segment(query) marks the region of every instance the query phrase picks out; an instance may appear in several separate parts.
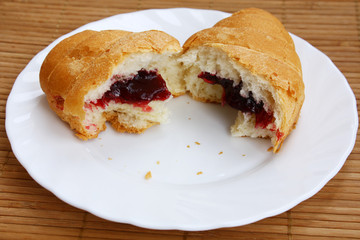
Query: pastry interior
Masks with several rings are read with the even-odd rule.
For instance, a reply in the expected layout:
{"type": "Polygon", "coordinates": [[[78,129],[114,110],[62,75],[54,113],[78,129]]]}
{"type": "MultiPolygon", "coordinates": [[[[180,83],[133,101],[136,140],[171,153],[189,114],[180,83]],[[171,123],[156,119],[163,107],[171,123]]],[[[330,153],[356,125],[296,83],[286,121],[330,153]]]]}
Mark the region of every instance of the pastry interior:
{"type": "Polygon", "coordinates": [[[99,129],[103,128],[106,121],[109,121],[118,132],[140,133],[153,125],[167,122],[169,114],[168,110],[165,105],[174,95],[177,96],[183,92],[181,85],[177,78],[179,69],[177,61],[170,55],[165,54],[143,53],[130,55],[118,66],[113,71],[110,78],[98,87],[88,92],[84,98],[84,104],[85,118],[83,122],[88,134],[97,134],[99,129]]]}
{"type": "Polygon", "coordinates": [[[226,104],[239,111],[235,122],[231,127],[231,132],[233,136],[244,136],[268,138],[272,140],[273,144],[281,138],[284,134],[280,131],[281,121],[280,110],[275,103],[278,99],[276,92],[269,82],[259,76],[253,74],[248,70],[235,62],[223,51],[219,48],[202,46],[188,50],[180,60],[184,63],[186,88],[194,99],[205,102],[212,102],[226,104]]]}

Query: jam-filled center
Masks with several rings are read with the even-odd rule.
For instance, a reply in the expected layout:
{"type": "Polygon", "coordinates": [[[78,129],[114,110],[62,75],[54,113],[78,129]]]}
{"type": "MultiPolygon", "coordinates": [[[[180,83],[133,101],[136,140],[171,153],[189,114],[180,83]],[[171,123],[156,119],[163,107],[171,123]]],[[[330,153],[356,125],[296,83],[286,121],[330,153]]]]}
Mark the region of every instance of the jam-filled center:
{"type": "Polygon", "coordinates": [[[114,75],[111,80],[114,82],[111,86],[109,90],[105,92],[101,99],[97,99],[95,102],[91,102],[91,104],[105,108],[111,100],[117,103],[125,103],[132,104],[135,106],[142,107],[143,111],[151,111],[151,107],[147,105],[152,101],[155,100],[163,101],[169,98],[171,94],[167,88],[166,83],[157,70],[152,70],[148,71],[144,69],[141,69],[133,76],[126,78],[122,76],[118,75],[114,75]]]}
{"type": "MultiPolygon", "coordinates": [[[[210,84],[218,84],[222,86],[224,90],[222,97],[222,104],[226,103],[232,107],[243,112],[254,113],[256,117],[256,121],[255,128],[267,128],[269,124],[274,122],[273,112],[267,112],[264,108],[264,103],[261,101],[257,101],[255,100],[251,91],[249,92],[247,97],[241,95],[240,92],[242,88],[242,82],[234,86],[234,81],[229,79],[219,77],[214,74],[207,72],[202,72],[197,76],[202,79],[206,82],[210,84]]],[[[274,131],[276,129],[270,129],[274,131]]]]}

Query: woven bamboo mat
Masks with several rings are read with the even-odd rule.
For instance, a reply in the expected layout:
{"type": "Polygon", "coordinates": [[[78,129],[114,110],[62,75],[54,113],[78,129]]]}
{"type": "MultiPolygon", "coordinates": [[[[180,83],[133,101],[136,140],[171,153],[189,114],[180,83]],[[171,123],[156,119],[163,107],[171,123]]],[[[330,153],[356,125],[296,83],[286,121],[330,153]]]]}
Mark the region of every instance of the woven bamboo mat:
{"type": "Polygon", "coordinates": [[[45,0],[34,1],[30,0],[0,0],[0,7],[0,156],[0,239],[181,239],[350,239],[360,239],[360,146],[358,138],[354,149],[341,171],[316,195],[283,214],[245,226],[200,232],[168,231],[147,230],[129,225],[110,222],[68,205],[40,186],[32,179],[14,156],[5,131],[5,106],[8,95],[17,76],[34,55],[60,36],[86,23],[116,14],[151,8],[188,7],[192,8],[215,9],[230,12],[250,6],[263,8],[275,14],[285,25],[289,31],[303,38],[328,55],[345,75],[359,101],[360,93],[360,1],[327,1],[223,0],[184,0],[180,1],[144,0],[65,1],[45,0]]]}

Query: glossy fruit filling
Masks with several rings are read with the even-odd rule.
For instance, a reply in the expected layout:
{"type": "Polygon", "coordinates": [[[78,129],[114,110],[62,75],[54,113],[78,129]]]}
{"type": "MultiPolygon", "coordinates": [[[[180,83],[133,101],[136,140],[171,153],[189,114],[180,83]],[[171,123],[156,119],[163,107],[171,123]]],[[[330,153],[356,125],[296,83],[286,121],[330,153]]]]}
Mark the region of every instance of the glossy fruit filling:
{"type": "Polygon", "coordinates": [[[156,100],[163,101],[169,98],[171,95],[166,86],[166,83],[157,70],[152,70],[148,71],[144,69],[142,69],[137,72],[137,74],[130,77],[125,78],[120,75],[114,75],[111,80],[114,82],[111,86],[109,90],[105,92],[102,98],[98,99],[94,102],[91,102],[91,104],[99,107],[105,108],[109,102],[114,101],[117,103],[124,103],[131,104],[134,106],[143,108],[141,109],[147,112],[153,109],[148,105],[151,101],[156,100]]]}
{"type": "MultiPolygon", "coordinates": [[[[212,84],[218,84],[222,86],[224,90],[222,97],[222,103],[224,104],[226,103],[232,107],[243,112],[255,113],[256,119],[255,128],[267,128],[269,124],[274,122],[273,112],[267,112],[264,108],[264,104],[262,101],[258,102],[254,99],[253,94],[250,90],[247,97],[241,96],[240,92],[242,88],[242,82],[234,86],[234,81],[229,79],[219,77],[214,74],[207,72],[202,72],[197,76],[202,79],[206,82],[212,84]]],[[[275,131],[275,128],[270,130],[275,131]]]]}

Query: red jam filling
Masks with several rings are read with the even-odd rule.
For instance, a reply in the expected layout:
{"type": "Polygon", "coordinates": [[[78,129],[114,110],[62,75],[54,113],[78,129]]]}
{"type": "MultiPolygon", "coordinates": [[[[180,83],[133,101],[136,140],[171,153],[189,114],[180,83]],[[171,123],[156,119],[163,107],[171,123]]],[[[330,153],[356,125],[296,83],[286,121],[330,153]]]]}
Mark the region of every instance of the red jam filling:
{"type": "MultiPolygon", "coordinates": [[[[222,104],[227,103],[232,107],[243,112],[255,113],[256,119],[255,128],[267,128],[269,124],[274,122],[273,112],[267,112],[264,108],[264,104],[262,101],[258,102],[254,99],[253,94],[250,90],[248,97],[241,96],[240,92],[242,88],[242,82],[234,86],[234,81],[229,79],[219,77],[214,74],[207,72],[202,72],[197,76],[202,79],[206,82],[210,84],[218,84],[222,86],[224,90],[222,98],[222,104]]],[[[275,128],[270,130],[275,131],[275,128]]]]}
{"type": "Polygon", "coordinates": [[[64,110],[64,98],[60,97],[62,96],[56,95],[58,96],[54,96],[54,98],[56,105],[57,108],[62,111],[64,110]]]}
{"type": "Polygon", "coordinates": [[[276,132],[276,136],[278,141],[283,138],[284,134],[284,133],[279,131],[278,129],[276,132]]]}
{"type": "Polygon", "coordinates": [[[131,104],[137,107],[141,107],[143,111],[147,112],[153,109],[148,105],[151,101],[156,100],[163,101],[169,98],[171,95],[166,86],[166,83],[162,77],[157,72],[157,70],[152,70],[148,71],[144,69],[140,69],[136,75],[126,78],[122,76],[118,75],[114,75],[112,78],[113,83],[108,91],[103,94],[102,98],[96,100],[96,102],[91,102],[94,106],[105,108],[111,100],[116,102],[114,103],[124,103],[131,104]]]}

